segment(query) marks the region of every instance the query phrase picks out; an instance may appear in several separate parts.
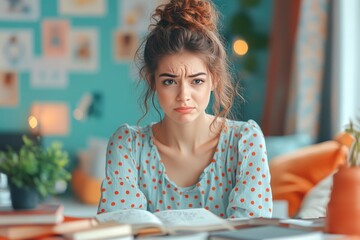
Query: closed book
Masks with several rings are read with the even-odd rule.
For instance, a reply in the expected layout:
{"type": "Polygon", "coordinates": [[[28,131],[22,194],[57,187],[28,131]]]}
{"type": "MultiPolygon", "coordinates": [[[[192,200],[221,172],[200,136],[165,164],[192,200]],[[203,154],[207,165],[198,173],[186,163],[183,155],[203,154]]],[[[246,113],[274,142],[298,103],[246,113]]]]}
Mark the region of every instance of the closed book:
{"type": "Polygon", "coordinates": [[[40,204],[36,209],[24,210],[15,210],[11,208],[3,209],[0,210],[0,225],[14,225],[35,224],[54,224],[62,222],[64,217],[63,214],[64,209],[63,205],[59,204],[40,204]]]}
{"type": "Polygon", "coordinates": [[[132,237],[133,232],[132,231],[131,225],[127,224],[121,224],[114,222],[109,222],[105,223],[102,223],[94,226],[90,228],[78,231],[75,231],[63,234],[63,235],[66,239],[81,240],[103,239],[115,238],[124,237],[132,237]]]}
{"type": "Polygon", "coordinates": [[[59,235],[73,232],[91,228],[98,224],[92,219],[80,219],[78,220],[73,220],[69,222],[65,222],[57,224],[49,224],[43,225],[45,224],[36,225],[38,224],[18,225],[4,226],[0,226],[0,238],[3,237],[7,239],[30,239],[48,236],[59,235]]]}
{"type": "Polygon", "coordinates": [[[101,223],[100,224],[93,219],[80,219],[78,220],[74,220],[69,222],[65,222],[57,224],[43,225],[24,225],[4,226],[0,226],[0,239],[4,238],[16,240],[21,239],[52,239],[56,236],[61,236],[61,239],[71,239],[78,240],[85,239],[89,240],[94,239],[100,239],[117,238],[122,239],[122,237],[129,237],[124,239],[132,239],[132,229],[130,225],[125,224],[121,224],[113,222],[101,223]]]}
{"type": "Polygon", "coordinates": [[[262,239],[267,240],[284,239],[288,239],[297,240],[295,239],[304,240],[318,240],[323,239],[323,233],[318,231],[309,231],[297,229],[293,229],[284,227],[276,226],[260,226],[258,227],[253,227],[247,228],[231,231],[224,231],[211,233],[208,239],[213,240],[227,240],[231,239],[235,240],[241,240],[245,239],[250,240],[257,240],[262,239]]]}

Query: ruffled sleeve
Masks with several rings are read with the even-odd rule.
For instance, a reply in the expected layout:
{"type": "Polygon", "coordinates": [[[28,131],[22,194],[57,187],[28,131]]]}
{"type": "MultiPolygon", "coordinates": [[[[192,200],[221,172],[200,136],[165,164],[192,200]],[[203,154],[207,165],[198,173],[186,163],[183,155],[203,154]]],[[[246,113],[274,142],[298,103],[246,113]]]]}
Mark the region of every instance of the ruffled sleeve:
{"type": "Polygon", "coordinates": [[[136,144],[136,132],[127,125],[120,126],[109,140],[107,148],[106,159],[106,178],[103,180],[101,188],[101,197],[98,208],[98,213],[108,212],[120,209],[131,209],[129,208],[147,209],[147,200],[145,196],[138,186],[139,179],[138,178],[138,171],[139,167],[135,158],[136,144]]]}
{"type": "Polygon", "coordinates": [[[239,129],[240,140],[238,142],[238,161],[236,169],[236,182],[235,186],[231,191],[229,198],[229,204],[227,210],[227,216],[230,218],[266,217],[271,217],[273,204],[272,201],[272,194],[270,184],[270,175],[266,152],[265,142],[263,134],[259,126],[254,121],[250,120],[242,125],[239,129]]]}

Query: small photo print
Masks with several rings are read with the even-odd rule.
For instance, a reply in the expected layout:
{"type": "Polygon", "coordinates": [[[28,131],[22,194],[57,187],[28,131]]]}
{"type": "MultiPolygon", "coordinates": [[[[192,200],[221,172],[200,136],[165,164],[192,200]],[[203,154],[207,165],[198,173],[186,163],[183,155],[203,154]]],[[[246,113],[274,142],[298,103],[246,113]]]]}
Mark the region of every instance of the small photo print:
{"type": "Polygon", "coordinates": [[[70,15],[79,17],[84,16],[82,17],[91,16],[96,17],[96,16],[100,17],[105,15],[107,11],[106,3],[107,5],[108,1],[106,0],[58,0],[58,5],[59,13],[63,15],[70,15]]]}
{"type": "Polygon", "coordinates": [[[67,67],[65,59],[55,58],[34,58],[31,69],[31,79],[30,83],[33,88],[54,89],[62,89],[66,88],[68,84],[67,67]]]}
{"type": "Polygon", "coordinates": [[[0,107],[16,107],[18,104],[18,93],[19,89],[18,84],[18,76],[16,72],[7,71],[3,72],[0,71],[0,107]]]}
{"type": "Polygon", "coordinates": [[[25,70],[29,69],[29,65],[33,57],[33,38],[31,30],[13,29],[7,29],[5,30],[0,30],[0,52],[1,50],[0,59],[0,69],[11,70],[25,70]]]}
{"type": "Polygon", "coordinates": [[[98,45],[99,47],[98,38],[98,33],[96,29],[86,28],[88,29],[82,28],[75,29],[71,29],[70,40],[70,70],[79,71],[93,71],[93,72],[98,70],[98,45]]]}
{"type": "Polygon", "coordinates": [[[127,31],[116,31],[114,35],[114,39],[115,59],[118,61],[130,61],[134,60],[134,58],[136,51],[138,47],[138,36],[135,32],[127,31]]]}
{"type": "Polygon", "coordinates": [[[69,50],[69,22],[65,20],[44,20],[42,24],[42,38],[43,52],[44,56],[51,57],[67,57],[69,50]]]}
{"type": "Polygon", "coordinates": [[[0,21],[4,20],[5,21],[36,21],[39,17],[39,0],[1,0],[0,3],[0,21]]]}
{"type": "Polygon", "coordinates": [[[154,0],[133,0],[129,1],[123,0],[118,0],[119,13],[120,19],[119,19],[121,28],[130,29],[140,34],[147,32],[150,23],[152,11],[155,10],[155,5],[154,0]]]}

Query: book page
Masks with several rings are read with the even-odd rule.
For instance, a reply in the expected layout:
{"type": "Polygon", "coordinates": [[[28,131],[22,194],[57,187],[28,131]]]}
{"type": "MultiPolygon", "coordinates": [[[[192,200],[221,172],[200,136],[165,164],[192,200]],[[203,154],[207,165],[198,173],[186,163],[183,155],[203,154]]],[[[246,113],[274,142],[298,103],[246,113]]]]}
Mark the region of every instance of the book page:
{"type": "Polygon", "coordinates": [[[100,222],[107,222],[114,221],[120,223],[125,223],[133,225],[155,226],[157,225],[160,226],[162,225],[161,221],[154,215],[151,213],[147,211],[139,209],[127,209],[125,210],[121,210],[110,212],[100,214],[96,216],[96,219],[100,222]]]}
{"type": "Polygon", "coordinates": [[[196,209],[171,210],[154,213],[163,223],[166,227],[168,229],[194,230],[194,229],[198,230],[223,229],[227,229],[231,228],[227,223],[227,222],[209,211],[201,208],[196,209]]]}

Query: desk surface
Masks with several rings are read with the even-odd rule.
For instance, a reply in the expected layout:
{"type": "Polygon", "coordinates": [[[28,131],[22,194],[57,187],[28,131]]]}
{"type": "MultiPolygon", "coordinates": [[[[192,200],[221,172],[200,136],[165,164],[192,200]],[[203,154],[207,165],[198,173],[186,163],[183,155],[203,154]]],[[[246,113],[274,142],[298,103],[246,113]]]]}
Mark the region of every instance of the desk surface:
{"type": "Polygon", "coordinates": [[[65,216],[76,217],[86,218],[93,217],[96,215],[97,211],[97,205],[91,205],[85,204],[81,202],[74,197],[69,195],[58,195],[60,196],[55,196],[51,198],[50,202],[58,203],[62,203],[64,206],[64,214],[65,216]]]}

